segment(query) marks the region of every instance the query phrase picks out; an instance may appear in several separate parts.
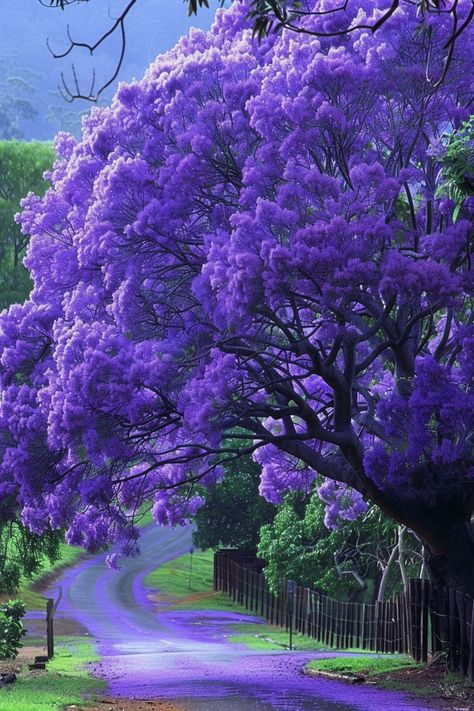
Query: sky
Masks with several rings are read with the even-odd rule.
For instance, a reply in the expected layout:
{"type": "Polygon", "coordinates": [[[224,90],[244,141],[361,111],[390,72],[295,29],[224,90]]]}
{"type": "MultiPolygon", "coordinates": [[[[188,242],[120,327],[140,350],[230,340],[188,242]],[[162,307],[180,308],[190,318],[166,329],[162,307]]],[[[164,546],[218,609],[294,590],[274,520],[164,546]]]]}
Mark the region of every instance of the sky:
{"type": "MultiPolygon", "coordinates": [[[[78,114],[91,107],[87,102],[79,101],[69,104],[60,97],[58,90],[62,71],[68,85],[73,86],[72,61],[75,66],[77,77],[83,90],[89,86],[93,69],[97,76],[97,84],[109,78],[113,73],[119,48],[116,40],[112,39],[98,49],[92,58],[86,50],[75,49],[73,55],[61,60],[53,58],[47,46],[47,40],[55,52],[60,53],[68,47],[68,25],[72,37],[77,41],[94,43],[126,4],[128,0],[88,0],[69,6],[63,12],[58,8],[45,7],[39,0],[22,0],[18,2],[4,0],[0,30],[0,114],[2,103],[16,118],[23,139],[50,140],[59,129],[70,130],[77,133],[79,125],[78,114]]],[[[197,16],[188,19],[186,3],[181,0],[139,0],[127,19],[127,51],[120,78],[127,81],[142,76],[146,68],[157,55],[172,47],[182,34],[186,34],[191,26],[209,28],[218,5],[215,0],[210,9],[201,8],[197,16]]],[[[109,103],[117,83],[105,95],[103,101],[109,103]]],[[[41,0],[46,6],[51,0],[41,0]]]]}

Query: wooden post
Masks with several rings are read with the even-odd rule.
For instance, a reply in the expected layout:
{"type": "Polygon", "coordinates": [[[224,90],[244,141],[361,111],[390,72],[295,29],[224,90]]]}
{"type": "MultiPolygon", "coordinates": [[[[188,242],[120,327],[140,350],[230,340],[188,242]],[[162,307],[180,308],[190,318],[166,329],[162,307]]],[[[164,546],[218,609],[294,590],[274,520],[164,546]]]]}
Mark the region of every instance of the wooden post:
{"type": "Polygon", "coordinates": [[[469,662],[468,666],[467,675],[470,682],[474,681],[474,604],[472,604],[471,609],[470,639],[470,647],[469,662]]]}
{"type": "Polygon", "coordinates": [[[464,592],[456,592],[456,597],[459,625],[459,663],[460,667],[459,670],[465,676],[467,672],[469,659],[467,650],[466,627],[466,598],[464,592]]]}
{"type": "Polygon", "coordinates": [[[458,633],[459,629],[457,621],[457,616],[455,591],[451,589],[448,589],[448,603],[449,607],[448,630],[448,662],[450,671],[456,671],[458,667],[459,649],[459,645],[458,641],[459,637],[458,633]]]}
{"type": "Polygon", "coordinates": [[[48,598],[46,608],[46,615],[47,637],[47,654],[48,658],[52,658],[54,655],[54,622],[53,624],[54,616],[54,600],[48,598]]]}

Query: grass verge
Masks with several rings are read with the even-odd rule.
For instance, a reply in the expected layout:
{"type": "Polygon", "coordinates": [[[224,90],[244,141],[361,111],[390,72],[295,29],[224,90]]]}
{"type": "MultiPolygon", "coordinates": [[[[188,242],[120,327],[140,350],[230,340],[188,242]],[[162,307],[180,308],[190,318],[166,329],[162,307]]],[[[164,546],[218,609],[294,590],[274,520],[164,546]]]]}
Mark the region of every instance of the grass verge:
{"type": "MultiPolygon", "coordinates": [[[[284,629],[271,625],[265,624],[259,625],[242,623],[232,626],[233,633],[229,636],[229,641],[237,643],[243,644],[249,648],[259,650],[276,650],[289,649],[289,633],[284,629]]],[[[311,651],[320,650],[326,647],[315,640],[302,635],[298,633],[293,633],[292,644],[293,649],[299,651],[311,651]]]]}
{"type": "Polygon", "coordinates": [[[233,603],[230,597],[222,593],[213,590],[213,551],[207,551],[203,552],[197,551],[191,555],[189,553],[165,563],[148,575],[145,580],[145,585],[159,592],[159,600],[167,609],[206,610],[217,610],[234,611],[248,615],[253,614],[242,606],[233,603]]]}
{"type": "MultiPolygon", "coordinates": [[[[213,551],[196,552],[191,557],[189,553],[163,564],[146,577],[145,584],[159,593],[158,601],[168,610],[205,610],[230,611],[255,616],[255,614],[236,603],[227,595],[213,590],[213,551]]],[[[289,634],[283,629],[272,625],[249,623],[232,624],[229,641],[242,644],[252,649],[263,650],[281,650],[289,647],[289,634]]],[[[320,642],[294,632],[293,639],[293,649],[300,651],[313,651],[325,648],[320,642]]],[[[350,650],[359,652],[364,650],[350,650]]]]}
{"type": "Polygon", "coordinates": [[[80,704],[84,706],[93,703],[95,695],[106,687],[105,682],[92,677],[87,670],[85,665],[98,660],[93,646],[89,641],[85,641],[81,638],[69,638],[59,644],[54,659],[48,663],[46,672],[35,672],[25,671],[20,674],[16,683],[0,690],[0,711],[58,711],[66,705],[80,704]]]}
{"type": "Polygon", "coordinates": [[[409,657],[404,655],[390,656],[364,655],[357,657],[347,657],[324,659],[318,659],[310,661],[305,667],[312,671],[318,671],[347,676],[359,676],[370,677],[393,672],[403,669],[420,669],[421,665],[417,664],[409,657]]]}

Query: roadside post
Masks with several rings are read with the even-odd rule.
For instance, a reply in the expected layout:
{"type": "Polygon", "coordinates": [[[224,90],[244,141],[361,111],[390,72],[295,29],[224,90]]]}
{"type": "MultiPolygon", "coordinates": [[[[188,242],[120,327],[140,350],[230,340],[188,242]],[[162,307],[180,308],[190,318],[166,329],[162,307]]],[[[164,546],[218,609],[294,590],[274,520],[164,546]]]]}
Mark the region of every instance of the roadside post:
{"type": "Polygon", "coordinates": [[[193,557],[194,549],[195,548],[191,547],[189,553],[190,551],[190,559],[189,578],[189,590],[191,590],[192,582],[192,573],[193,557]]]}
{"type": "Polygon", "coordinates": [[[287,583],[288,607],[289,619],[289,648],[292,652],[293,624],[294,602],[294,598],[296,591],[297,583],[293,580],[288,580],[287,583]]]}

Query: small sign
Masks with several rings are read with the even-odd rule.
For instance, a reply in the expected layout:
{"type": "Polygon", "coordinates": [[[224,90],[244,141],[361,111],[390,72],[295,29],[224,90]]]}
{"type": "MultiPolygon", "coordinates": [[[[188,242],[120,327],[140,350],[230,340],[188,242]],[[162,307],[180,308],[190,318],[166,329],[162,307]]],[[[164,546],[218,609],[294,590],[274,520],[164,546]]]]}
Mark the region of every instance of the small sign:
{"type": "Polygon", "coordinates": [[[297,583],[296,581],[292,580],[288,580],[287,583],[287,590],[288,594],[292,595],[296,593],[297,583]]]}

